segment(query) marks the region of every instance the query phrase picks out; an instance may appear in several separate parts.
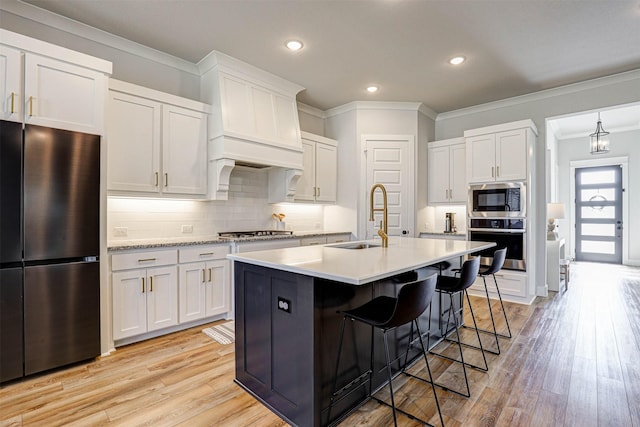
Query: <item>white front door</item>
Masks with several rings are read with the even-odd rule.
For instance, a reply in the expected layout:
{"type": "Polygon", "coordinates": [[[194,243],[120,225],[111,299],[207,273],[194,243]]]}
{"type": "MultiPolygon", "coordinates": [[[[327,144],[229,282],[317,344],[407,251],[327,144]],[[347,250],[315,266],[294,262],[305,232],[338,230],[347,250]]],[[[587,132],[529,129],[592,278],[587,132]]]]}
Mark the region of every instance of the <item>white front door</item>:
{"type": "MultiPolygon", "coordinates": [[[[414,178],[415,170],[414,135],[391,135],[377,136],[363,135],[362,139],[366,158],[366,186],[363,192],[366,199],[362,210],[361,217],[366,226],[366,239],[379,238],[377,233],[382,217],[382,212],[376,212],[374,221],[369,221],[370,215],[370,202],[369,197],[371,187],[377,183],[383,184],[387,191],[388,213],[388,235],[393,236],[413,237],[415,233],[414,178]]],[[[381,190],[376,190],[374,201],[374,208],[383,208],[383,200],[381,190]]]]}

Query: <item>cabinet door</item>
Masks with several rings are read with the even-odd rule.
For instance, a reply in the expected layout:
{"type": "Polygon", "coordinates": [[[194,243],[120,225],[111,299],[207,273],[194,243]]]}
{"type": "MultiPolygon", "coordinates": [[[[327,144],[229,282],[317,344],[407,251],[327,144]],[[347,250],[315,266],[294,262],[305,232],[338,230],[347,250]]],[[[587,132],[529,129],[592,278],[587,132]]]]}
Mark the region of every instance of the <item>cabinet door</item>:
{"type": "Polygon", "coordinates": [[[27,53],[25,57],[25,122],[33,124],[94,134],[103,134],[104,120],[103,120],[107,87],[107,79],[104,74],[78,66],[35,54],[27,53]]]}
{"type": "Polygon", "coordinates": [[[447,145],[442,147],[434,147],[428,149],[428,199],[429,203],[447,203],[449,199],[448,195],[450,187],[449,185],[450,167],[450,151],[447,145]]]}
{"type": "Polygon", "coordinates": [[[457,144],[449,147],[450,155],[450,171],[449,180],[450,184],[449,201],[452,203],[466,203],[467,197],[466,162],[466,149],[465,144],[457,144]]]}
{"type": "Polygon", "coordinates": [[[178,323],[178,305],[177,270],[176,266],[163,267],[151,268],[147,270],[147,319],[148,331],[151,331],[175,325],[178,323]]]}
{"type": "Polygon", "coordinates": [[[107,120],[108,136],[108,190],[116,190],[158,193],[160,177],[160,156],[161,104],[147,99],[112,91],[109,95],[109,100],[107,120]]]}
{"type": "Polygon", "coordinates": [[[22,122],[22,94],[20,89],[22,72],[20,51],[6,46],[0,46],[0,97],[1,102],[0,107],[0,119],[18,122],[22,122]]]}
{"type": "Polygon", "coordinates": [[[254,127],[253,116],[251,112],[253,108],[250,98],[250,87],[247,82],[233,77],[224,73],[220,72],[219,78],[223,127],[227,133],[235,133],[241,135],[254,134],[254,127]],[[246,132],[249,128],[250,132],[246,132]]]}
{"type": "Polygon", "coordinates": [[[179,322],[183,323],[205,317],[205,303],[206,267],[206,263],[192,263],[179,266],[179,322]]]}
{"type": "Polygon", "coordinates": [[[294,198],[295,200],[304,201],[315,201],[315,179],[316,173],[315,146],[314,142],[302,139],[303,157],[303,172],[297,183],[296,192],[294,198]]]}
{"type": "Polygon", "coordinates": [[[527,152],[526,129],[519,129],[519,130],[496,133],[496,181],[525,180],[527,176],[527,152]]]}
{"type": "Polygon", "coordinates": [[[467,178],[469,182],[488,182],[495,181],[495,134],[489,134],[466,138],[467,170],[467,178]]]}
{"type": "Polygon", "coordinates": [[[229,312],[231,308],[231,303],[230,290],[231,286],[230,277],[230,262],[226,260],[220,260],[216,261],[211,261],[206,264],[206,275],[205,310],[206,316],[212,316],[218,314],[229,312]]]}
{"type": "Polygon", "coordinates": [[[147,332],[146,297],[146,269],[137,269],[135,270],[122,271],[112,273],[113,307],[113,338],[116,340],[140,334],[147,332]]]}
{"type": "Polygon", "coordinates": [[[206,114],[171,105],[163,105],[163,130],[162,134],[163,160],[162,164],[163,174],[162,181],[164,193],[188,194],[206,194],[207,189],[206,122],[206,114]]]}
{"type": "Polygon", "coordinates": [[[315,167],[316,181],[316,200],[323,202],[335,202],[337,198],[337,147],[324,144],[316,143],[316,163],[315,167]]]}

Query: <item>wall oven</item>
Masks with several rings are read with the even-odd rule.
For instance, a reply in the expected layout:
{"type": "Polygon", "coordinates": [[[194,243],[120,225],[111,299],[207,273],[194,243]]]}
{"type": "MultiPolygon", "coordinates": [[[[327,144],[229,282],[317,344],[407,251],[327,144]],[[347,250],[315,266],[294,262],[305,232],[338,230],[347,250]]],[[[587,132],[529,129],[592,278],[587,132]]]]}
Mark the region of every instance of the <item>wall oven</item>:
{"type": "Polygon", "coordinates": [[[469,240],[495,242],[497,246],[480,252],[481,260],[481,265],[490,265],[492,261],[494,251],[498,249],[506,247],[507,249],[505,262],[503,268],[508,269],[526,271],[526,219],[522,218],[470,218],[468,232],[469,236],[469,240]]]}
{"type": "Polygon", "coordinates": [[[493,183],[487,184],[471,185],[469,190],[468,213],[470,218],[495,217],[526,217],[526,186],[524,182],[509,182],[507,183],[493,183]]]}

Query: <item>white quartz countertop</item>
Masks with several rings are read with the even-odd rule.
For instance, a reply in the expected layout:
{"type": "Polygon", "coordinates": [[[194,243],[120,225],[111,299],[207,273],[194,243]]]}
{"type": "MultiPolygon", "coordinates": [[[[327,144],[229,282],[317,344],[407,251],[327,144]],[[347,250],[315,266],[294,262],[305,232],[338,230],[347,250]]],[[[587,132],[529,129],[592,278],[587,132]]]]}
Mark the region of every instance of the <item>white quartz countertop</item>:
{"type": "MultiPolygon", "coordinates": [[[[279,270],[357,285],[364,284],[398,274],[496,246],[494,242],[485,242],[457,240],[391,237],[387,249],[380,246],[363,249],[344,249],[337,246],[352,245],[360,242],[354,242],[317,246],[310,246],[233,254],[227,255],[229,259],[279,270]]],[[[368,241],[368,243],[380,245],[381,241],[368,241]]]]}

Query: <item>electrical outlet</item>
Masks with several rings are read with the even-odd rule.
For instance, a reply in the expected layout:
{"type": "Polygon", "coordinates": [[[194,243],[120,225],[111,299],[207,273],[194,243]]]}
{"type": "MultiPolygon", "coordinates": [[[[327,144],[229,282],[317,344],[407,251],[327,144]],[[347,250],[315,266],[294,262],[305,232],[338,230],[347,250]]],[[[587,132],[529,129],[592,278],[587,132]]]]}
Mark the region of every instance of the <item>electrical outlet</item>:
{"type": "Polygon", "coordinates": [[[114,230],[114,236],[117,237],[126,237],[128,234],[128,228],[126,227],[114,227],[113,232],[114,230]]]}
{"type": "Polygon", "coordinates": [[[182,233],[185,234],[189,234],[193,233],[193,225],[182,225],[182,233]]]}

